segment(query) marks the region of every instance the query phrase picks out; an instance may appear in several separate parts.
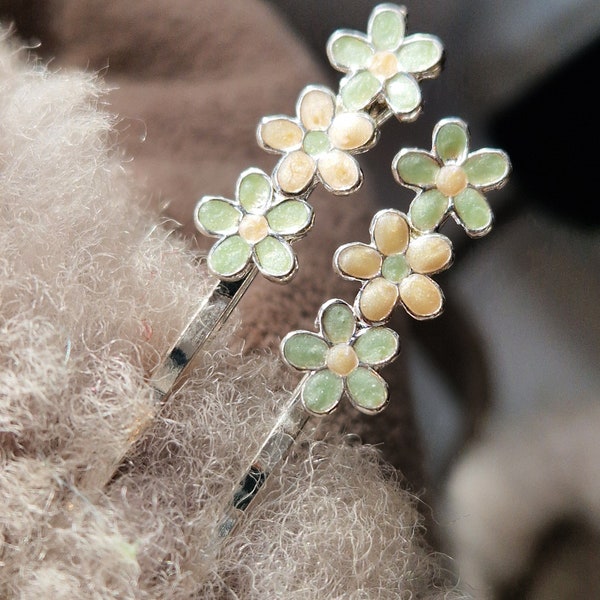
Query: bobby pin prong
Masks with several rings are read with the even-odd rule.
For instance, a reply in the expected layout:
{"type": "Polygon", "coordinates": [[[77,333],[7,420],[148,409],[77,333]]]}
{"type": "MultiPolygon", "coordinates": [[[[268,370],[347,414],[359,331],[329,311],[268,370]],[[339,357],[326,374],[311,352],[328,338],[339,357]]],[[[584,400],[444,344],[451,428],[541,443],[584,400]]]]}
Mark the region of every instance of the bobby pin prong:
{"type": "Polygon", "coordinates": [[[305,376],[291,396],[266,438],[263,444],[252,460],[250,466],[241,478],[233,492],[230,501],[223,514],[217,526],[217,538],[222,539],[230,534],[273,470],[285,459],[300,433],[306,424],[310,416],[304,409],[301,398],[302,383],[309,376],[305,376]]]}
{"type": "Polygon", "coordinates": [[[232,282],[220,280],[214,284],[210,292],[192,316],[183,331],[167,353],[166,357],[152,373],[150,379],[150,384],[154,391],[156,406],[161,405],[177,381],[198,351],[206,342],[208,338],[216,333],[226,321],[258,273],[258,269],[254,268],[240,280],[232,282]]]}
{"type": "MultiPolygon", "coordinates": [[[[134,447],[142,438],[173,391],[176,383],[184,377],[185,372],[198,352],[212,335],[216,334],[233,311],[258,273],[257,268],[253,268],[243,277],[236,281],[219,280],[213,284],[207,295],[190,318],[185,328],[166,354],[164,359],[151,374],[149,381],[153,394],[153,401],[149,411],[137,419],[130,428],[125,447],[122,453],[116,455],[111,465],[106,465],[107,483],[111,482],[122,473],[129,461],[128,457],[134,447]]],[[[86,489],[88,477],[95,478],[97,474],[91,471],[82,476],[79,485],[86,489]]]]}

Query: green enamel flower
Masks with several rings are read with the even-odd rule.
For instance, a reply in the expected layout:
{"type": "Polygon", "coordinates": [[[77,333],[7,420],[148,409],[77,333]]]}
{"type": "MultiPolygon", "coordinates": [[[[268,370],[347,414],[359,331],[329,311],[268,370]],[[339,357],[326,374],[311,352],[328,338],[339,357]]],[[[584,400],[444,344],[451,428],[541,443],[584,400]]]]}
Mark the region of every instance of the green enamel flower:
{"type": "Polygon", "coordinates": [[[435,36],[423,34],[405,36],[406,12],[405,8],[389,4],[383,4],[375,7],[371,14],[366,35],[360,32],[349,30],[339,30],[330,37],[327,46],[328,57],[333,67],[347,75],[341,82],[340,93],[344,106],[350,110],[368,109],[374,102],[385,103],[400,121],[411,121],[417,117],[421,109],[422,100],[419,81],[439,75],[443,56],[443,48],[440,41],[435,36]]]}
{"type": "Polygon", "coordinates": [[[320,416],[330,413],[337,407],[344,392],[358,411],[373,415],[384,409],[388,401],[388,386],[376,370],[391,362],[399,352],[399,336],[390,328],[366,326],[359,322],[352,308],[344,300],[334,299],[324,304],[320,309],[316,324],[319,330],[318,334],[302,330],[289,333],[281,342],[282,357],[290,366],[309,374],[302,384],[301,393],[302,403],[309,413],[320,416]]]}
{"type": "Polygon", "coordinates": [[[358,242],[346,244],[338,248],[334,256],[334,267],[343,278],[364,282],[354,304],[363,321],[371,323],[382,323],[388,320],[397,303],[401,303],[410,315],[420,320],[436,317],[442,312],[444,299],[442,289],[429,277],[448,268],[452,261],[453,253],[451,241],[441,234],[422,234],[412,229],[406,215],[394,209],[387,209],[378,212],[373,218],[370,229],[371,241],[369,245],[358,242]]]}
{"type": "Polygon", "coordinates": [[[262,118],[257,131],[257,142],[268,152],[284,154],[274,169],[273,179],[278,189],[288,195],[303,194],[319,182],[329,191],[336,194],[349,194],[360,186],[363,176],[359,164],[352,154],[366,151],[377,141],[378,131],[372,118],[364,112],[336,112],[336,97],[328,88],[313,85],[305,87],[299,97],[296,108],[297,119],[279,115],[262,118]]]}
{"type": "Polygon", "coordinates": [[[393,159],[392,170],[397,181],[402,185],[419,192],[412,202],[409,211],[410,222],[417,230],[428,232],[434,230],[450,215],[460,224],[471,237],[478,237],[490,232],[493,220],[493,214],[483,192],[502,187],[508,179],[511,169],[510,159],[502,150],[484,148],[474,152],[469,152],[469,133],[466,123],[456,118],[447,118],[438,122],[433,131],[433,143],[431,152],[415,149],[402,149],[393,159]]]}
{"type": "Polygon", "coordinates": [[[282,198],[274,194],[270,177],[259,169],[251,168],[242,173],[237,183],[234,201],[225,198],[204,196],[198,203],[194,214],[196,227],[206,235],[220,238],[209,251],[207,262],[210,271],[221,279],[231,281],[239,280],[248,273],[254,264],[263,275],[272,281],[285,282],[293,276],[297,269],[297,258],[289,244],[304,235],[313,224],[313,211],[310,205],[302,199],[282,198]]]}

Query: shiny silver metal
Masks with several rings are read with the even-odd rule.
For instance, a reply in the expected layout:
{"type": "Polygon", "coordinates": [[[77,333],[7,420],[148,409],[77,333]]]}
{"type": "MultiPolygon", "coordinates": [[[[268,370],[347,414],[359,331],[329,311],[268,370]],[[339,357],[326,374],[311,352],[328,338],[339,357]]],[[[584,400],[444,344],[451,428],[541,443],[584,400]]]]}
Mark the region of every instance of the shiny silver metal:
{"type": "Polygon", "coordinates": [[[158,405],[163,403],[177,381],[199,350],[206,342],[209,337],[217,333],[238,304],[240,300],[255,278],[258,271],[255,267],[240,280],[233,282],[218,281],[214,286],[211,292],[203,301],[189,321],[185,328],[167,353],[164,359],[152,373],[149,381],[155,393],[156,401],[158,405]]]}
{"type": "Polygon", "coordinates": [[[215,532],[216,542],[228,536],[235,529],[249,506],[276,467],[284,460],[309,418],[309,414],[305,411],[301,399],[302,386],[307,377],[306,375],[297,387],[258,451],[247,469],[239,479],[237,484],[233,490],[229,501],[217,525],[215,532]]]}

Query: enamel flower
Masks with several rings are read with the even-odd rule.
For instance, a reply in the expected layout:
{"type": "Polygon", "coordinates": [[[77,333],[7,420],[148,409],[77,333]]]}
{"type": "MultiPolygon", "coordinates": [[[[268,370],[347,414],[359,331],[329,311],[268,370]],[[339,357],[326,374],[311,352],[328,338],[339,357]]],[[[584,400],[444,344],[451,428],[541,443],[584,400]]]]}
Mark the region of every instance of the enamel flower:
{"type": "Polygon", "coordinates": [[[373,218],[370,226],[371,244],[353,243],[342,245],[334,254],[334,267],[343,278],[364,282],[356,300],[356,309],[365,321],[371,323],[381,323],[387,320],[399,301],[411,316],[420,320],[436,317],[442,311],[444,298],[441,289],[429,276],[447,269],[451,264],[453,256],[452,244],[448,238],[440,234],[416,234],[411,228],[406,215],[394,209],[387,209],[378,212],[373,218]]]}
{"type": "Polygon", "coordinates": [[[319,86],[308,86],[301,93],[296,106],[297,119],[285,116],[272,116],[261,119],[257,131],[257,138],[260,145],[268,151],[283,154],[274,171],[273,178],[278,189],[289,195],[302,194],[320,181],[328,191],[337,194],[347,194],[356,190],[362,182],[362,172],[358,163],[351,154],[366,151],[377,142],[378,131],[372,118],[365,113],[351,112],[336,112],[336,97],[329,89],[319,86]]]}
{"type": "Polygon", "coordinates": [[[302,382],[301,397],[305,409],[312,414],[321,416],[332,412],[338,405],[344,392],[358,411],[373,415],[384,409],[388,402],[388,386],[376,370],[391,362],[399,352],[399,339],[397,333],[388,328],[361,325],[352,309],[344,300],[334,299],[324,304],[320,309],[316,324],[319,330],[318,334],[302,330],[289,333],[282,341],[281,349],[284,360],[292,367],[309,374],[302,382]]]}
{"type": "Polygon", "coordinates": [[[484,149],[469,153],[469,134],[467,126],[461,119],[450,118],[439,121],[433,132],[433,143],[431,152],[415,149],[403,149],[394,158],[392,168],[394,176],[400,184],[419,192],[412,202],[409,211],[409,217],[414,228],[426,232],[434,230],[450,215],[460,224],[471,237],[479,237],[489,232],[493,219],[492,212],[483,192],[502,187],[506,182],[511,170],[509,158],[502,150],[484,149]]]}
{"type": "Polygon", "coordinates": [[[349,30],[339,30],[330,37],[327,46],[328,59],[335,69],[348,74],[341,82],[340,93],[344,106],[349,110],[369,109],[375,102],[386,104],[400,121],[411,121],[417,117],[421,109],[422,99],[418,81],[439,75],[443,56],[443,48],[440,41],[435,36],[424,34],[405,35],[406,13],[405,8],[389,4],[382,4],[374,8],[369,20],[367,34],[349,30]]]}
{"type": "Polygon", "coordinates": [[[220,238],[208,253],[208,266],[211,272],[223,280],[235,281],[240,279],[248,273],[254,264],[263,275],[273,281],[284,282],[290,279],[297,271],[297,259],[289,243],[303,236],[313,223],[313,211],[308,203],[300,199],[281,198],[274,194],[271,180],[262,170],[251,168],[242,173],[237,183],[234,201],[225,198],[205,196],[198,202],[195,212],[195,223],[198,229],[206,235],[220,238]]]}

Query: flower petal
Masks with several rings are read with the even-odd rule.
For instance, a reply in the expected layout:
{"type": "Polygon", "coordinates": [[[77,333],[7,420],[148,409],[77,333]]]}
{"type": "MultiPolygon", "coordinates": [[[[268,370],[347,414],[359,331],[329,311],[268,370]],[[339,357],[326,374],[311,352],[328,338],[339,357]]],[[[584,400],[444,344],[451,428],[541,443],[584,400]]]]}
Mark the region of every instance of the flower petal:
{"type": "Polygon", "coordinates": [[[415,318],[421,320],[435,317],[441,313],[443,306],[443,295],[439,286],[427,276],[419,274],[413,274],[401,281],[400,288],[400,298],[408,313],[415,318]]]}
{"type": "Polygon", "coordinates": [[[386,256],[404,252],[408,245],[409,241],[409,225],[405,215],[399,211],[391,209],[386,209],[379,212],[373,217],[370,228],[372,238],[376,246],[381,253],[386,256]]]}
{"type": "Polygon", "coordinates": [[[267,212],[266,216],[270,229],[277,234],[288,236],[296,236],[304,233],[313,224],[313,209],[308,203],[302,200],[297,200],[289,199],[281,202],[273,207],[267,212]]]}
{"type": "Polygon", "coordinates": [[[404,38],[405,30],[406,12],[402,8],[389,5],[380,5],[373,10],[370,17],[368,25],[368,34],[376,50],[396,50],[399,46],[404,38]]]}
{"type": "Polygon", "coordinates": [[[460,164],[466,159],[468,151],[469,139],[469,135],[467,125],[463,121],[456,119],[446,119],[439,122],[436,126],[433,133],[433,143],[434,151],[443,163],[452,162],[460,164]]]}
{"type": "Polygon", "coordinates": [[[453,253],[452,243],[447,237],[440,234],[422,235],[413,240],[406,252],[406,258],[411,269],[415,272],[427,275],[437,273],[447,268],[452,263],[453,253]]]}
{"type": "Polygon", "coordinates": [[[328,132],[329,138],[333,146],[341,150],[355,150],[360,149],[365,150],[369,148],[374,138],[376,128],[373,120],[367,113],[355,113],[351,112],[338,114],[333,120],[328,132]]]}
{"type": "Polygon", "coordinates": [[[232,201],[224,198],[216,198],[204,196],[198,203],[196,208],[194,217],[197,228],[203,233],[210,236],[216,236],[232,234],[236,232],[242,216],[241,212],[232,201]]]}
{"type": "Polygon", "coordinates": [[[306,410],[311,413],[318,416],[325,415],[332,412],[338,405],[344,390],[344,382],[342,378],[327,369],[323,369],[314,373],[304,382],[301,393],[302,401],[306,410]]]}
{"type": "Polygon", "coordinates": [[[278,280],[287,280],[297,268],[297,260],[294,252],[288,243],[277,238],[269,235],[259,242],[254,247],[254,251],[256,263],[261,273],[269,279],[278,280]]]}
{"type": "Polygon", "coordinates": [[[334,263],[335,267],[342,276],[348,277],[359,280],[368,280],[378,275],[380,271],[382,262],[381,254],[374,247],[361,243],[357,242],[342,246],[337,250],[334,256],[334,263]]]}
{"type": "Polygon", "coordinates": [[[237,187],[237,197],[242,207],[249,213],[262,215],[268,207],[272,199],[273,192],[270,177],[263,172],[257,169],[247,169],[240,177],[237,187]]]}
{"type": "Polygon", "coordinates": [[[342,31],[338,31],[329,38],[327,45],[327,54],[331,64],[336,69],[343,72],[349,72],[366,67],[373,54],[373,50],[365,36],[357,32],[342,31]]]}
{"type": "Polygon", "coordinates": [[[426,232],[431,231],[437,227],[443,220],[447,212],[449,204],[449,199],[436,189],[431,189],[420,194],[415,197],[412,202],[409,211],[409,217],[414,228],[420,231],[426,232]]]}
{"type": "Polygon", "coordinates": [[[467,233],[472,237],[479,237],[488,233],[492,226],[493,216],[491,209],[487,201],[481,192],[473,188],[467,188],[454,199],[454,207],[457,217],[467,233]]]}
{"type": "Polygon", "coordinates": [[[327,343],[317,334],[306,331],[294,331],[285,336],[281,343],[281,353],[286,362],[291,366],[299,370],[312,370],[319,369],[325,366],[327,352],[329,347],[327,343]]]}
{"type": "Polygon", "coordinates": [[[324,304],[321,308],[318,320],[321,326],[323,336],[333,344],[348,342],[354,334],[356,326],[356,318],[353,310],[344,300],[334,299],[324,304]]]}
{"type": "Polygon", "coordinates": [[[355,370],[347,377],[346,382],[347,392],[351,402],[359,411],[369,414],[376,414],[385,408],[388,402],[389,393],[387,384],[380,375],[370,368],[366,367],[360,367],[355,370]]]}
{"type": "Polygon", "coordinates": [[[398,119],[402,121],[413,121],[418,115],[421,109],[421,103],[422,99],[420,87],[416,80],[411,75],[404,73],[399,73],[385,83],[385,93],[388,104],[398,119]]]}
{"type": "Polygon", "coordinates": [[[380,366],[392,360],[397,354],[399,350],[399,338],[397,332],[385,327],[371,327],[364,330],[358,335],[353,347],[361,363],[371,366],[380,366]]]}
{"type": "Polygon", "coordinates": [[[374,100],[381,90],[381,82],[372,74],[368,71],[364,70],[358,72],[342,82],[340,93],[344,106],[348,109],[354,111],[361,110],[368,106],[374,100]]]}
{"type": "Polygon", "coordinates": [[[373,323],[378,323],[387,320],[395,306],[398,299],[398,287],[381,276],[371,280],[365,284],[358,294],[356,300],[360,313],[366,321],[373,323]]]}
{"type": "Polygon", "coordinates": [[[307,190],[313,182],[316,171],[316,163],[313,158],[306,154],[304,151],[298,150],[284,156],[280,161],[276,167],[273,176],[276,183],[283,192],[290,194],[299,194],[307,190]]]}
{"type": "Polygon", "coordinates": [[[469,155],[463,166],[468,178],[470,184],[485,191],[493,188],[497,188],[504,184],[507,179],[511,169],[510,161],[507,155],[503,152],[499,150],[491,150],[483,149],[469,155]]]}
{"type": "Polygon", "coordinates": [[[257,131],[257,139],[260,146],[267,150],[278,152],[289,152],[299,148],[302,142],[304,133],[301,127],[293,120],[288,117],[265,117],[259,124],[257,131]]]}
{"type": "Polygon", "coordinates": [[[313,86],[308,86],[301,94],[298,103],[297,111],[302,124],[307,131],[323,131],[327,129],[331,123],[334,115],[335,107],[335,96],[331,91],[325,88],[313,86]]]}
{"type": "Polygon", "coordinates": [[[437,74],[439,70],[443,56],[443,47],[439,39],[434,36],[425,34],[414,34],[405,38],[403,44],[396,53],[399,64],[399,72],[410,73],[417,76],[417,78],[431,77],[437,74]]]}
{"type": "Polygon", "coordinates": [[[410,187],[424,188],[434,186],[438,174],[440,170],[440,166],[436,159],[427,152],[420,150],[403,149],[395,156],[392,166],[394,174],[400,184],[410,187]]]}
{"type": "Polygon", "coordinates": [[[336,194],[345,194],[350,193],[357,189],[362,182],[362,173],[356,159],[344,151],[338,150],[333,150],[321,156],[318,160],[317,165],[317,169],[320,179],[327,190],[336,194]]]}
{"type": "Polygon", "coordinates": [[[233,236],[226,237],[215,244],[211,249],[208,255],[208,265],[211,271],[218,276],[225,279],[235,279],[243,276],[249,264],[252,251],[251,246],[237,234],[233,236]]]}

